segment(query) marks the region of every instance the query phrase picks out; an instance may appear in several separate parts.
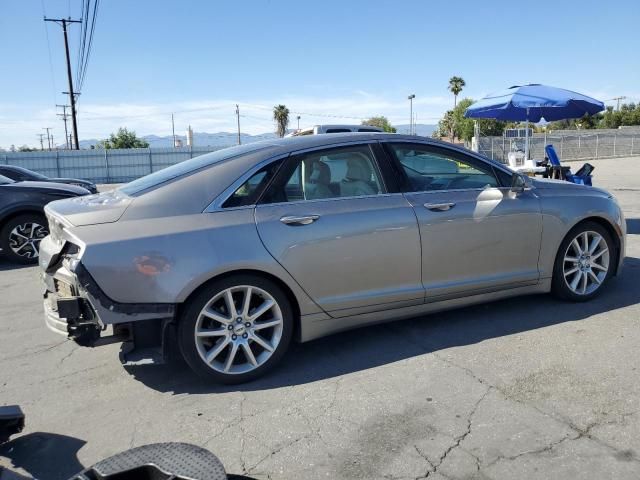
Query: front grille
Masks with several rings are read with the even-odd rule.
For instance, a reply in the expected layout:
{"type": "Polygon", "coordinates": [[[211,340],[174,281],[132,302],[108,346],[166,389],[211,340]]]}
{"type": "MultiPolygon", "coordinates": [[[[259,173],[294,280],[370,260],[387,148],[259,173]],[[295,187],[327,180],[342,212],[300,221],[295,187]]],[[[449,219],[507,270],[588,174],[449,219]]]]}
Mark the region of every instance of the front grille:
{"type": "Polygon", "coordinates": [[[74,297],[74,290],[71,284],[65,282],[58,279],[54,279],[54,284],[56,293],[60,297],[74,297]]]}

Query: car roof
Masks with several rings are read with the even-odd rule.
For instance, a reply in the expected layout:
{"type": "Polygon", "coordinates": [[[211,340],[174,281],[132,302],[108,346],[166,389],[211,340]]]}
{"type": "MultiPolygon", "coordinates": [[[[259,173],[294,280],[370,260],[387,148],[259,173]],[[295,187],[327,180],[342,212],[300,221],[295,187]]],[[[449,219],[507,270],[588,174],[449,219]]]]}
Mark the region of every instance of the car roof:
{"type": "Polygon", "coordinates": [[[258,142],[267,146],[279,147],[283,150],[293,151],[298,150],[333,145],[333,144],[372,140],[397,140],[423,142],[426,140],[430,142],[439,143],[439,141],[431,139],[427,137],[419,137],[408,135],[396,134],[380,132],[345,132],[341,133],[335,133],[312,135],[293,137],[288,137],[258,142]]]}

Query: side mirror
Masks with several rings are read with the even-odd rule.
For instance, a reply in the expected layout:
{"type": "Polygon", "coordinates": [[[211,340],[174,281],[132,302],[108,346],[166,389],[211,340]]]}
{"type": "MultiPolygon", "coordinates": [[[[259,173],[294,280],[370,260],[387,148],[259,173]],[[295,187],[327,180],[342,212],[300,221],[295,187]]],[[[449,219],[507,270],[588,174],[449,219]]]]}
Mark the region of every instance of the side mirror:
{"type": "Polygon", "coordinates": [[[531,183],[530,179],[526,176],[522,174],[518,173],[514,173],[512,177],[511,191],[517,193],[521,193],[527,189],[531,188],[531,183]]]}

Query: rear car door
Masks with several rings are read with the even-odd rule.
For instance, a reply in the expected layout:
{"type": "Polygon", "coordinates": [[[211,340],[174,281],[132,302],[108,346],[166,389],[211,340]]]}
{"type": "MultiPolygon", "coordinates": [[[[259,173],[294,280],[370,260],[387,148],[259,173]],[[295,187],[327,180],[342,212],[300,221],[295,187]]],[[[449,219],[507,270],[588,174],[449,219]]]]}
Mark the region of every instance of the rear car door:
{"type": "Polygon", "coordinates": [[[406,177],[405,196],[414,208],[419,222],[421,235],[423,278],[427,302],[517,287],[537,283],[539,278],[538,263],[542,229],[542,216],[539,200],[531,189],[518,193],[511,192],[508,174],[473,156],[442,146],[398,142],[385,144],[385,148],[395,161],[400,173],[406,177]]]}
{"type": "Polygon", "coordinates": [[[424,291],[421,281],[421,249],[417,222],[413,209],[402,193],[389,191],[385,185],[374,150],[380,147],[374,142],[319,149],[291,155],[261,199],[255,210],[255,217],[259,235],[268,251],[292,276],[319,306],[335,317],[351,315],[389,308],[424,303],[424,291]]]}

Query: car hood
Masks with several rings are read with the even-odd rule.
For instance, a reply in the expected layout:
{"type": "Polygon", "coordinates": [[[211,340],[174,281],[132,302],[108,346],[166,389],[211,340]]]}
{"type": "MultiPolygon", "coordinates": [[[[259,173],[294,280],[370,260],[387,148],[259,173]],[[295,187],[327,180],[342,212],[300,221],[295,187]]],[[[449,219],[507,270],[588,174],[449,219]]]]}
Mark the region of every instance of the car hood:
{"type": "Polygon", "coordinates": [[[45,207],[45,211],[51,215],[63,218],[75,226],[82,226],[117,222],[134,199],[116,190],[107,192],[51,202],[45,207]]]}
{"type": "Polygon", "coordinates": [[[56,193],[63,194],[70,196],[86,195],[89,193],[85,188],[73,185],[62,183],[31,181],[22,181],[4,185],[8,188],[25,189],[32,191],[39,191],[45,193],[50,193],[54,194],[56,193]]]}
{"type": "Polygon", "coordinates": [[[582,185],[562,180],[532,178],[531,181],[533,185],[536,189],[569,192],[573,194],[600,195],[607,197],[612,197],[610,193],[603,189],[596,187],[582,185]]]}

